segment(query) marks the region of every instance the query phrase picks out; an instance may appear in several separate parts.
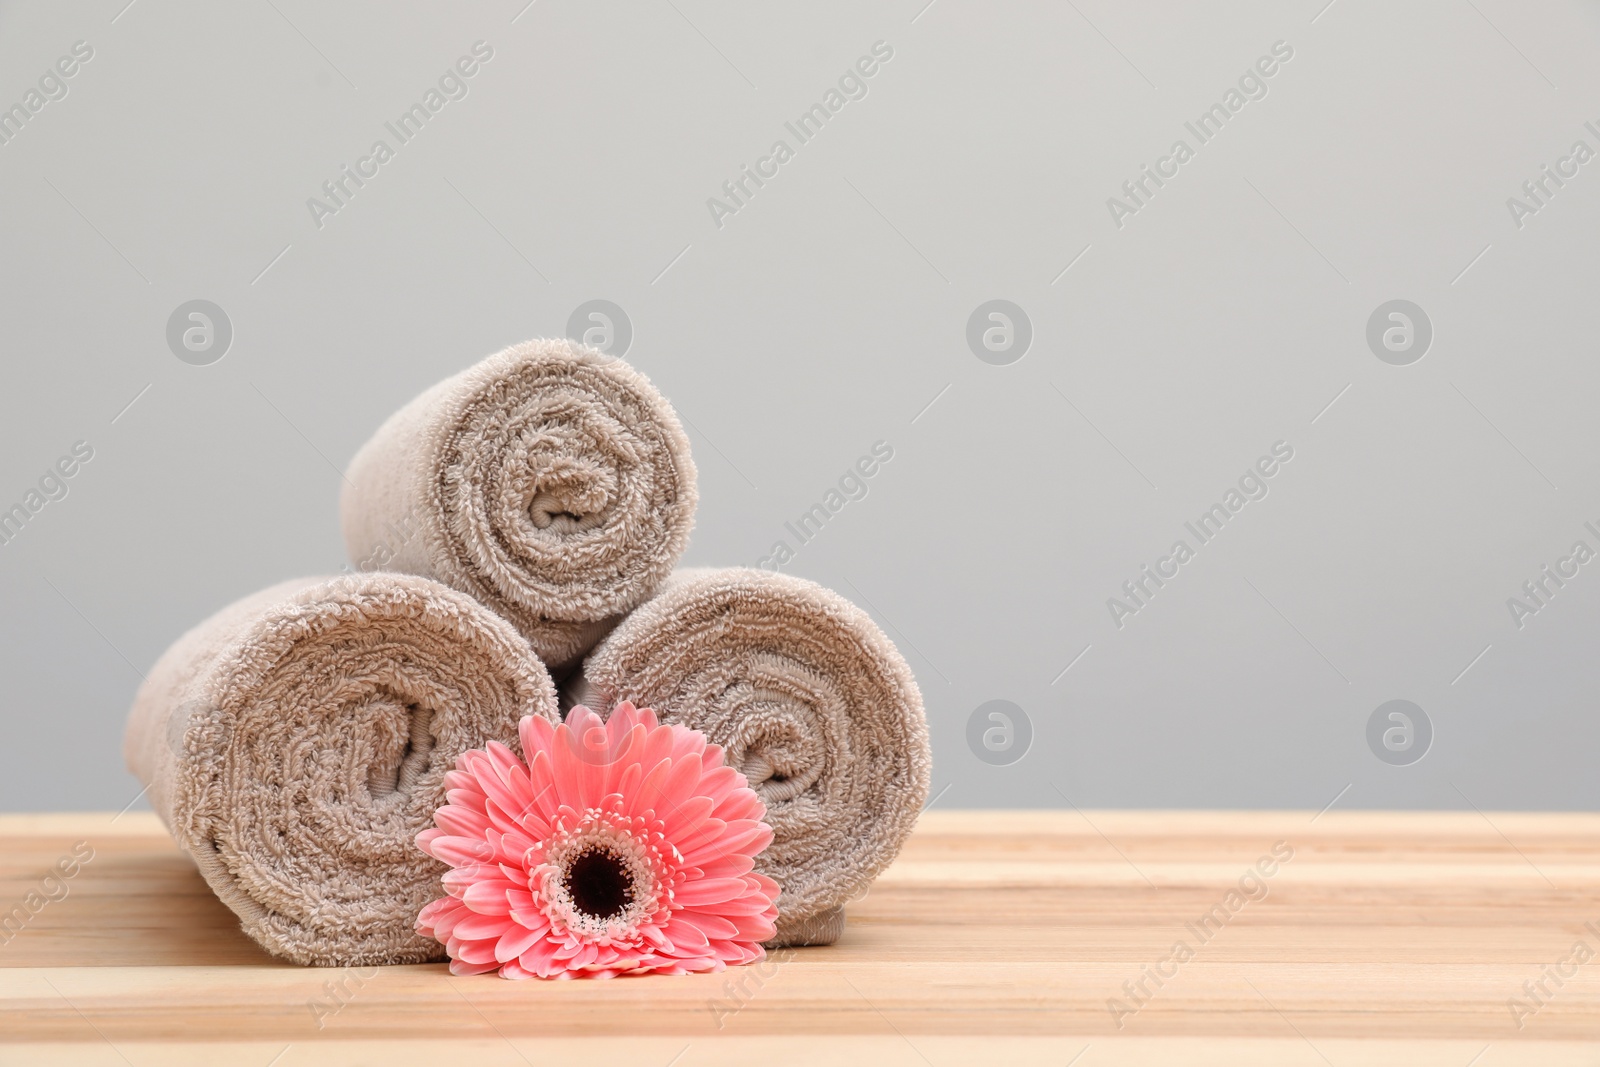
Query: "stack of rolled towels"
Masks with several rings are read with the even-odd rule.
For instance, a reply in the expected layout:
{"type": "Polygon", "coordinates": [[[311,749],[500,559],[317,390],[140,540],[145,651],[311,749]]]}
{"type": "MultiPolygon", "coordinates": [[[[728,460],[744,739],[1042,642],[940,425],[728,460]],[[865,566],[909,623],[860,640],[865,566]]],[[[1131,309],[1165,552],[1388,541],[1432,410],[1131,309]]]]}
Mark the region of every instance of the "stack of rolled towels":
{"type": "Polygon", "coordinates": [[[829,944],[842,934],[845,909],[897,855],[927,797],[931,761],[922,701],[910,669],[886,636],[860,608],[812,582],[761,569],[679,569],[698,502],[689,442],[672,407],[643,375],[619,360],[563,339],[517,344],[426,390],[383,424],[352,461],[340,510],[352,569],[340,576],[289,581],[230,605],[183,636],[163,655],[134,699],[124,755],[166,825],[249,935],[275,955],[306,965],[368,965],[441,960],[445,948],[416,929],[418,911],[441,894],[443,867],[414,844],[446,799],[444,778],[462,752],[496,741],[520,752],[517,724],[527,714],[554,720],[578,703],[605,715],[625,701],[702,732],[763,798],[774,837],[755,868],[780,884],[776,936],[768,947],[829,944]]]}

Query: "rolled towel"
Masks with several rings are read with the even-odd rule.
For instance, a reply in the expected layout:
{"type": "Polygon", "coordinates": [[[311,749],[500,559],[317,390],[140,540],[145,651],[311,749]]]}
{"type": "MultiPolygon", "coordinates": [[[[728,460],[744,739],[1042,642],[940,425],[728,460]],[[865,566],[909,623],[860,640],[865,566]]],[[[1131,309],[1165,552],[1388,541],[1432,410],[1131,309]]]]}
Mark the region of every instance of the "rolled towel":
{"type": "Polygon", "coordinates": [[[630,615],[592,652],[562,697],[567,705],[581,703],[605,715],[623,700],[655,709],[663,721],[692,726],[724,749],[726,762],[742,771],[766,805],[774,841],[757,859],[757,869],[781,885],[776,938],[768,946],[832,943],[843,929],[843,911],[893,859],[911,831],[928,794],[931,757],[923,704],[911,670],[890,641],[865,613],[845,599],[809,581],[757,569],[684,569],[673,576],[658,595],[630,615]]]}
{"type": "Polygon", "coordinates": [[[444,777],[460,753],[495,739],[518,750],[518,723],[523,715],[557,716],[555,686],[527,643],[512,626],[466,596],[433,581],[409,575],[374,574],[291,581],[239,601],[188,632],[162,656],[135,698],[123,745],[128,766],[148,787],[149,800],[220,899],[238,915],[245,932],[273,954],[307,965],[360,965],[421,962],[442,957],[439,942],[417,934],[414,923],[423,906],[441,895],[443,867],[413,843],[445,800],[444,777]]]}
{"type": "Polygon", "coordinates": [[[620,361],[566,340],[535,340],[509,347],[425,391],[390,418],[360,450],[350,466],[342,501],[343,530],[351,560],[364,569],[389,569],[432,577],[472,595],[513,622],[554,672],[561,673],[578,661],[622,615],[650,597],[685,551],[696,504],[696,477],[687,438],[672,408],[644,376],[620,361]]]}

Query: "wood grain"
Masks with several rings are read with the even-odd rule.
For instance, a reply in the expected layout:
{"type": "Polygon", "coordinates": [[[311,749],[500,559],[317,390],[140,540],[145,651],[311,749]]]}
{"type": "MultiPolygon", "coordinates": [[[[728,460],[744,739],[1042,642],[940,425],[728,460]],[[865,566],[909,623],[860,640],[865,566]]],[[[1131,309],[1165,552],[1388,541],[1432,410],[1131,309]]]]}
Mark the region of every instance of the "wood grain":
{"type": "Polygon", "coordinates": [[[483,1047],[484,1062],[589,1058],[601,1038],[637,1063],[665,1063],[686,1044],[700,1050],[683,1062],[784,1061],[803,1038],[873,1062],[985,1062],[988,1053],[1063,1063],[1092,1043],[1095,1063],[1209,1061],[1326,1062],[1466,1063],[1488,1045],[1475,1067],[1517,1062],[1580,1062],[1584,1043],[1600,1037],[1600,816],[1590,814],[1306,812],[932,812],[926,814],[900,859],[856,906],[841,944],[783,954],[766,967],[714,976],[549,983],[450,978],[442,965],[382,968],[368,976],[280,964],[253,946],[150,814],[0,816],[0,919],[31,892],[60,891],[0,947],[0,1040],[0,1064],[117,1053],[109,1062],[182,1062],[182,1047],[248,1049],[239,1063],[263,1062],[290,1045],[279,1067],[352,1052],[354,1041],[392,1041],[404,1054],[370,1060],[394,1064],[426,1049],[483,1047]],[[46,886],[48,872],[82,840],[95,852],[73,878],[46,886]],[[1239,883],[1275,846],[1286,859],[1239,883]],[[1579,965],[1572,951],[1581,941],[1597,958],[1579,965]],[[1171,962],[1180,940],[1193,955],[1171,962]],[[1536,1001],[1523,984],[1544,981],[1536,1001]]]}

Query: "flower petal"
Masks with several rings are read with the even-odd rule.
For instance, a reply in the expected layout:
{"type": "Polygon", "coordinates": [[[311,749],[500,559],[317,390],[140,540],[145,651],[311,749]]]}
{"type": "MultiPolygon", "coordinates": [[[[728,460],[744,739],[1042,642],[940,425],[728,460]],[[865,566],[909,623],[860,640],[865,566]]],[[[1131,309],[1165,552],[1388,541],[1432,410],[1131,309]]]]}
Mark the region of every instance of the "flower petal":
{"type": "Polygon", "coordinates": [[[457,958],[451,960],[449,967],[451,974],[457,976],[468,976],[486,973],[496,969],[496,965],[492,962],[473,964],[457,958]]]}
{"type": "Polygon", "coordinates": [[[630,814],[641,816],[654,811],[659,802],[672,768],[671,760],[662,759],[652,764],[648,764],[637,793],[631,800],[626,809],[630,814]]]}
{"type": "Polygon", "coordinates": [[[772,830],[766,823],[754,820],[740,820],[726,823],[722,833],[706,841],[677,842],[686,862],[698,866],[720,856],[735,854],[756,855],[769,844],[772,838],[772,830]]]}
{"type": "Polygon", "coordinates": [[[501,917],[507,916],[511,910],[507,894],[513,887],[510,883],[501,879],[476,881],[466,888],[461,898],[464,903],[475,912],[481,915],[501,917]]]}
{"type": "Polygon", "coordinates": [[[727,918],[711,913],[685,909],[674,914],[674,923],[686,923],[697,928],[709,939],[713,938],[727,940],[737,937],[739,930],[738,926],[727,918]]]}
{"type": "Polygon", "coordinates": [[[470,912],[460,901],[452,897],[445,897],[431,902],[422,909],[417,918],[416,925],[419,932],[433,937],[442,943],[446,941],[458,920],[470,912]]]}
{"type": "Polygon", "coordinates": [[[704,878],[692,880],[677,888],[675,892],[675,900],[684,907],[704,907],[734,900],[746,892],[747,887],[743,878],[704,878]]]}
{"type": "Polygon", "coordinates": [[[736,853],[724,856],[720,856],[705,862],[698,867],[704,877],[718,878],[739,877],[750,873],[753,869],[755,861],[753,856],[740,853],[736,853]]]}
{"type": "Polygon", "coordinates": [[[587,766],[577,754],[577,743],[571,739],[571,727],[564,724],[556,730],[556,741],[550,752],[552,773],[555,786],[554,793],[557,804],[580,811],[588,806],[583,799],[583,770],[587,766]]]}
{"type": "Polygon", "coordinates": [[[505,914],[493,915],[480,914],[474,911],[460,918],[456,923],[452,932],[452,937],[468,941],[487,940],[497,938],[510,922],[505,914]]]}
{"type": "Polygon", "coordinates": [[[494,849],[485,841],[481,839],[441,835],[431,839],[425,849],[429,854],[443,862],[458,867],[490,862],[494,859],[494,849]]]}
{"type": "Polygon", "coordinates": [[[507,928],[495,944],[495,958],[502,963],[516,959],[544,935],[546,931],[529,929],[520,925],[512,925],[507,928]]]}
{"type": "Polygon", "coordinates": [[[439,829],[452,836],[481,837],[489,826],[489,819],[483,811],[447,803],[434,813],[434,822],[439,829]]]}
{"type": "Polygon", "coordinates": [[[681,838],[690,838],[710,817],[714,804],[710,798],[702,796],[691,796],[674,805],[669,805],[669,810],[663,817],[668,837],[675,841],[681,838]]]}
{"type": "Polygon", "coordinates": [[[554,731],[554,724],[541,716],[529,716],[523,718],[519,724],[519,735],[525,757],[531,761],[533,752],[548,750],[554,731]]]}
{"type": "Polygon", "coordinates": [[[684,912],[674,913],[672,921],[663,930],[672,947],[672,954],[679,956],[692,956],[703,955],[710,950],[710,941],[703,929],[696,924],[683,919],[684,912]]]}
{"type": "Polygon", "coordinates": [[[470,964],[499,963],[494,957],[495,938],[468,939],[457,937],[452,937],[447,947],[453,957],[470,964]]]}
{"type": "MultiPolygon", "coordinates": [[[[551,749],[542,749],[530,757],[529,767],[530,787],[532,794],[532,806],[528,815],[536,815],[546,827],[552,821],[562,802],[554,775],[551,749]]],[[[530,825],[530,832],[536,832],[530,825]]]]}
{"type": "Polygon", "coordinates": [[[441,880],[444,887],[451,896],[460,898],[470,886],[480,881],[487,879],[503,882],[508,888],[512,883],[506,881],[500,868],[492,864],[471,864],[447,870],[442,876],[441,880]]]}
{"type": "Polygon", "coordinates": [[[533,797],[526,771],[520,765],[507,771],[504,780],[492,773],[486,773],[482,781],[482,786],[488,801],[486,812],[500,830],[518,829],[523,815],[533,808],[533,797]]]}
{"type": "MultiPolygon", "coordinates": [[[[671,822],[667,822],[667,834],[688,863],[688,857],[697,853],[709,851],[707,846],[716,844],[724,838],[727,824],[719,819],[712,818],[708,816],[691,829],[675,826],[671,822]]],[[[706,804],[710,804],[709,798],[697,798],[706,804]]]]}

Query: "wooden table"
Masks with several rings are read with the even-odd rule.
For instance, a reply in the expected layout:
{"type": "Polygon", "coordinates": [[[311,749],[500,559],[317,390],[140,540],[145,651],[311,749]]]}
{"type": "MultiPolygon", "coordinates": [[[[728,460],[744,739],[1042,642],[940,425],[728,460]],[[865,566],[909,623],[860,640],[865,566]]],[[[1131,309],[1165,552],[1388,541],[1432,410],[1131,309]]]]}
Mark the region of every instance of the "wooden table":
{"type": "Polygon", "coordinates": [[[301,968],[271,960],[243,935],[151,814],[0,815],[0,916],[46,887],[56,894],[0,950],[0,1063],[213,1064],[254,1067],[333,1063],[623,1063],[635,1065],[871,1063],[875,1066],[990,1063],[1387,1064],[1493,1067],[1600,1063],[1600,814],[1334,812],[934,812],[927,813],[903,855],[857,906],[838,946],[784,953],[768,965],[714,976],[549,983],[449,977],[442,965],[384,968],[370,974],[301,968]],[[45,886],[45,876],[80,841],[94,852],[71,879],[45,886]]]}

